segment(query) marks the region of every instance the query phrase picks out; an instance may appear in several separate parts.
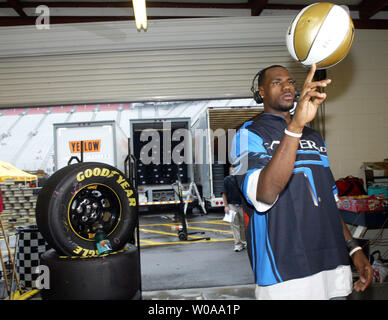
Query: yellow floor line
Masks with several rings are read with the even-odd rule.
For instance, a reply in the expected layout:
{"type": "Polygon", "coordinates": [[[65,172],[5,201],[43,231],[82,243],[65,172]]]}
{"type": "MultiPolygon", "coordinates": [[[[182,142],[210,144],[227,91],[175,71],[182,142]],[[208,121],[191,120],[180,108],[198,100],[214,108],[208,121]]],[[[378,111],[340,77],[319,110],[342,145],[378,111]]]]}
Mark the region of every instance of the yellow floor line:
{"type": "MultiPolygon", "coordinates": [[[[232,234],[232,231],[226,230],[217,229],[198,227],[193,227],[191,225],[189,229],[199,230],[215,232],[218,232],[232,234]]],[[[149,232],[161,234],[174,236],[178,235],[176,233],[164,232],[165,231],[152,230],[148,229],[140,228],[140,231],[144,231],[149,232]]],[[[175,226],[177,225],[170,224],[168,225],[165,226],[175,226]]]]}
{"type": "Polygon", "coordinates": [[[142,246],[142,242],[143,243],[147,245],[156,245],[160,242],[155,241],[145,240],[141,239],[140,242],[142,246]]]}
{"type": "Polygon", "coordinates": [[[230,238],[226,239],[214,239],[206,240],[190,241],[184,241],[166,242],[160,242],[153,244],[140,244],[141,247],[147,246],[158,245],[163,245],[182,244],[188,244],[201,243],[220,242],[225,242],[234,241],[234,239],[230,238]]]}
{"type": "Polygon", "coordinates": [[[166,232],[155,230],[146,229],[142,228],[139,228],[140,231],[152,233],[162,234],[164,235],[177,236],[177,234],[175,233],[166,232]]]}
{"type": "MultiPolygon", "coordinates": [[[[232,233],[232,231],[219,229],[215,229],[199,227],[194,227],[190,226],[190,229],[201,230],[209,231],[213,232],[217,232],[232,233]]],[[[179,224],[177,223],[171,223],[169,224],[163,224],[163,226],[174,227],[179,226],[179,224]]]]}
{"type": "Polygon", "coordinates": [[[163,226],[178,225],[182,223],[177,222],[175,223],[171,222],[169,223],[164,223],[150,224],[146,224],[140,225],[140,227],[144,227],[157,226],[163,226]]]}
{"type": "MultiPolygon", "coordinates": [[[[177,233],[173,233],[160,231],[147,229],[141,228],[138,230],[145,232],[160,234],[166,235],[175,236],[177,237],[178,235],[177,233]]],[[[196,238],[200,238],[202,237],[193,236],[189,236],[187,237],[196,238]]]]}
{"type": "MultiPolygon", "coordinates": [[[[222,220],[218,219],[216,220],[208,220],[191,222],[187,222],[188,226],[190,224],[197,224],[204,223],[226,225],[230,225],[230,223],[227,223],[222,220]]],[[[182,223],[180,222],[172,222],[168,223],[164,223],[146,224],[141,224],[140,227],[159,226],[163,226],[178,225],[182,223]]]]}
{"type": "Polygon", "coordinates": [[[152,243],[156,241],[147,240],[143,239],[140,239],[140,242],[145,242],[152,243]]]}
{"type": "Polygon", "coordinates": [[[200,230],[215,232],[219,232],[224,233],[232,234],[232,231],[217,229],[206,228],[200,227],[193,227],[191,225],[189,229],[200,230]]]}
{"type": "Polygon", "coordinates": [[[196,222],[190,222],[190,224],[194,224],[203,223],[212,224],[221,225],[230,226],[230,223],[225,222],[222,220],[214,220],[216,221],[212,221],[196,222]]]}

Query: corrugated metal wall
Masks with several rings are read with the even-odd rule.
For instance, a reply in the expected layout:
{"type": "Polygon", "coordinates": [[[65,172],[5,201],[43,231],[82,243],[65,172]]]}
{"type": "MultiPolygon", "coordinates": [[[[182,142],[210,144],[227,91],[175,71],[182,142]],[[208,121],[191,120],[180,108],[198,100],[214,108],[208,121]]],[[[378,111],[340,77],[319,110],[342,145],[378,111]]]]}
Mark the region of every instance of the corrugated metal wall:
{"type": "Polygon", "coordinates": [[[145,33],[138,33],[132,24],[124,23],[101,23],[70,25],[53,25],[50,30],[38,30],[32,27],[0,28],[0,42],[2,46],[0,54],[0,108],[88,103],[152,101],[165,101],[195,99],[210,99],[251,97],[250,88],[252,79],[258,70],[270,64],[279,63],[287,66],[298,80],[303,81],[306,70],[291,59],[285,46],[285,34],[290,18],[284,17],[249,17],[245,18],[190,19],[186,20],[155,20],[150,23],[149,30],[145,33]]]}

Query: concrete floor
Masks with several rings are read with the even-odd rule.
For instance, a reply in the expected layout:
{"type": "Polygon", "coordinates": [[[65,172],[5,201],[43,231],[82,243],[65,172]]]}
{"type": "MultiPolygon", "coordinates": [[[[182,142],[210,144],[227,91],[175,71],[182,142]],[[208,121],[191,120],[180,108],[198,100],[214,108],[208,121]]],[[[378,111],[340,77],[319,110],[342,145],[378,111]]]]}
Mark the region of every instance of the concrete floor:
{"type": "Polygon", "coordinates": [[[203,287],[214,287],[253,284],[254,281],[246,250],[239,252],[234,252],[233,239],[229,224],[222,221],[223,215],[210,214],[210,215],[188,218],[188,232],[205,232],[205,234],[194,234],[189,239],[197,240],[193,237],[209,237],[211,240],[189,241],[179,241],[176,231],[169,231],[170,224],[166,217],[157,215],[142,218],[140,223],[141,263],[142,283],[143,291],[150,291],[166,289],[183,289],[203,287]]]}
{"type": "MultiPolygon", "coordinates": [[[[179,224],[176,220],[173,213],[164,213],[144,214],[140,215],[141,272],[142,276],[142,300],[254,300],[254,280],[246,250],[239,252],[233,252],[233,239],[229,224],[223,221],[223,212],[205,215],[195,214],[189,215],[187,219],[189,235],[189,239],[194,239],[199,241],[180,241],[176,229],[179,224]],[[204,234],[189,234],[194,232],[204,232],[204,234]],[[198,239],[207,236],[210,240],[198,239]]],[[[386,282],[382,284],[374,284],[364,293],[353,293],[347,298],[353,300],[367,300],[388,299],[388,287],[386,282]]],[[[37,300],[41,299],[39,293],[31,298],[37,300]]]]}
{"type": "Polygon", "coordinates": [[[229,224],[223,221],[223,213],[211,213],[203,216],[198,214],[189,215],[187,220],[189,233],[204,232],[204,234],[193,234],[189,236],[189,240],[206,237],[211,240],[187,241],[180,241],[177,236],[177,231],[173,230],[174,226],[179,225],[174,219],[174,214],[154,214],[141,216],[140,224],[141,264],[143,299],[161,299],[165,300],[174,299],[212,300],[237,299],[254,299],[254,280],[246,250],[239,252],[234,252],[233,239],[229,224]]]}
{"type": "Polygon", "coordinates": [[[167,290],[147,291],[143,291],[142,296],[143,300],[255,300],[254,289],[255,291],[255,284],[249,284],[247,285],[221,286],[222,287],[197,288],[189,289],[167,290]]]}

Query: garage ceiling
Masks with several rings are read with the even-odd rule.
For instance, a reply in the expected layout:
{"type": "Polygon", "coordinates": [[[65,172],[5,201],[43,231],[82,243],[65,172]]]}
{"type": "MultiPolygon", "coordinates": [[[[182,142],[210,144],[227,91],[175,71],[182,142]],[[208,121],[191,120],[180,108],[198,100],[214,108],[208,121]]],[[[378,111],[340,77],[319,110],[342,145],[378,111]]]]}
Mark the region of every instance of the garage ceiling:
{"type": "MultiPolygon", "coordinates": [[[[80,1],[68,0],[47,0],[43,1],[29,0],[0,0],[0,26],[34,25],[37,16],[36,9],[40,4],[48,7],[50,11],[50,23],[53,24],[133,20],[132,0],[112,0],[108,1],[96,0],[84,0],[80,1]]],[[[147,9],[148,19],[173,19],[210,17],[251,16],[292,15],[307,5],[318,1],[292,0],[188,0],[167,0],[161,1],[147,0],[147,9]]],[[[348,6],[357,29],[388,29],[388,0],[345,0],[339,1],[329,0],[334,3],[348,6]]]]}

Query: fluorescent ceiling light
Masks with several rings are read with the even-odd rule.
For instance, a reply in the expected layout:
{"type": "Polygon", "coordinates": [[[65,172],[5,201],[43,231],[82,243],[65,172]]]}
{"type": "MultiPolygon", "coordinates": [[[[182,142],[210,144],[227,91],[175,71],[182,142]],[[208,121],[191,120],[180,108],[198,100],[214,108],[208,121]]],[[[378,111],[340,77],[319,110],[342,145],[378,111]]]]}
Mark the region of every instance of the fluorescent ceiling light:
{"type": "Polygon", "coordinates": [[[144,29],[142,30],[147,30],[147,19],[146,4],[145,0],[132,0],[134,15],[135,15],[136,29],[140,31],[142,27],[144,29]]]}

